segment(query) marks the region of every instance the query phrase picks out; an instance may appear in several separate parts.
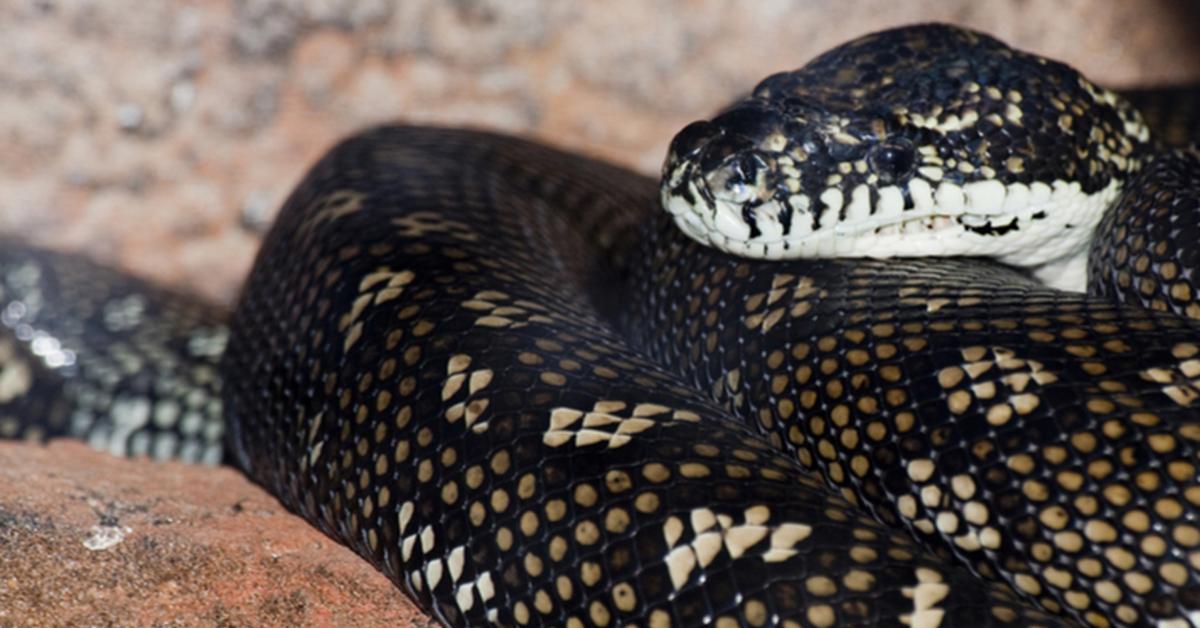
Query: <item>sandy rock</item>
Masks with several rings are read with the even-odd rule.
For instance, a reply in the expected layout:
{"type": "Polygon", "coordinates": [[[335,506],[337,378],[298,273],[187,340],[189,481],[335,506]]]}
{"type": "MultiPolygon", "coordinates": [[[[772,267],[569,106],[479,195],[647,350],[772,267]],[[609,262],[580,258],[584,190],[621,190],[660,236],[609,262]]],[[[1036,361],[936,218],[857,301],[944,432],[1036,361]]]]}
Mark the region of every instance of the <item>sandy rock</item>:
{"type": "Polygon", "coordinates": [[[426,626],[428,622],[380,572],[282,507],[275,499],[231,469],[117,459],[70,441],[56,441],[47,446],[0,442],[0,626],[94,625],[99,626],[372,626],[426,626]]]}

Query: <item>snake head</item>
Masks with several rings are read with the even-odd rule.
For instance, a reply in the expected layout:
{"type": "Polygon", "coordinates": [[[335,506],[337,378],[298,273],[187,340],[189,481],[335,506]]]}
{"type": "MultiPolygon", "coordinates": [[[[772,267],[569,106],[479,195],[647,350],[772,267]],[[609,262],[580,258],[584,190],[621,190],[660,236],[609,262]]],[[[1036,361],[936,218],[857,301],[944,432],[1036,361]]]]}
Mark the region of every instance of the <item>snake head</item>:
{"type": "Polygon", "coordinates": [[[951,255],[989,256],[1033,268],[1083,254],[1095,224],[1149,147],[1148,131],[1135,110],[1111,92],[1095,86],[1067,66],[1015,50],[986,35],[952,26],[928,24],[874,33],[831,50],[799,69],[764,78],[748,98],[708,120],[691,124],[674,138],[664,165],[661,201],[689,237],[731,253],[755,258],[872,257],[951,255]]]}
{"type": "Polygon", "coordinates": [[[772,142],[781,139],[786,120],[780,113],[752,99],[711,120],[692,123],[677,135],[672,143],[664,169],[664,201],[690,235],[702,241],[711,242],[706,234],[727,234],[739,240],[762,238],[764,228],[769,230],[768,236],[778,236],[778,220],[757,220],[758,213],[785,209],[774,200],[787,181],[781,169],[788,160],[772,142]],[[709,212],[688,211],[697,206],[708,208],[709,212]]]}

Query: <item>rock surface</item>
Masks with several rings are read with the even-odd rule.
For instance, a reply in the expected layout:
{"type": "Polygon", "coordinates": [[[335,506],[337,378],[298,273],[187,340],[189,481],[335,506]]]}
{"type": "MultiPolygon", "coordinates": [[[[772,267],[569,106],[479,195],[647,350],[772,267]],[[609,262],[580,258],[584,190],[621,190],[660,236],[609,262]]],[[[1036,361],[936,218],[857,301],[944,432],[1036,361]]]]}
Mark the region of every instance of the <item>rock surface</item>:
{"type": "Polygon", "coordinates": [[[0,443],[0,626],[424,626],[430,624],[386,578],[350,551],[286,511],[274,498],[233,470],[114,458],[71,441],[54,441],[48,447],[0,443]]]}

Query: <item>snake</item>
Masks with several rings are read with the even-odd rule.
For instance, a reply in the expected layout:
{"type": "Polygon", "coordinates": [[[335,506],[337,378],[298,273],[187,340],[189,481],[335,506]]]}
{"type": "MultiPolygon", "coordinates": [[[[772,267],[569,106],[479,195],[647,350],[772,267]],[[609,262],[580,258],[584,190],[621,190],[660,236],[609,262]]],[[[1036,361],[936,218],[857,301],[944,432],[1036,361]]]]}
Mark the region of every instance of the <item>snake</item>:
{"type": "Polygon", "coordinates": [[[36,440],[71,435],[113,453],[234,465],[303,518],[371,563],[443,625],[985,626],[1188,625],[1200,622],[1200,310],[1192,243],[1200,213],[1200,154],[1174,146],[1196,139],[1195,90],[1147,90],[1120,95],[1090,82],[1073,69],[963,27],[927,23],[865,35],[762,82],[743,100],[682,130],[671,143],[660,180],[526,139],[479,130],[391,125],[361,131],[330,148],[292,192],[267,233],[232,313],[72,256],[0,240],[0,437],[36,440]]]}

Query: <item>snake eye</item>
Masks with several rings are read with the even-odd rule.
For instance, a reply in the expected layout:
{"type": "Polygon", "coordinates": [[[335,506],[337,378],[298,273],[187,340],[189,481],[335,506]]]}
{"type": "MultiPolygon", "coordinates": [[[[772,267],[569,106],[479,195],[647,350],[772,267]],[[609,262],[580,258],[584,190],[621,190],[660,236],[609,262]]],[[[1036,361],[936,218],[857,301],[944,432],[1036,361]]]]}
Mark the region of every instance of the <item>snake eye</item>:
{"type": "Polygon", "coordinates": [[[915,150],[907,140],[893,140],[876,145],[869,156],[871,168],[886,182],[898,181],[911,172],[916,162],[915,150]]]}

